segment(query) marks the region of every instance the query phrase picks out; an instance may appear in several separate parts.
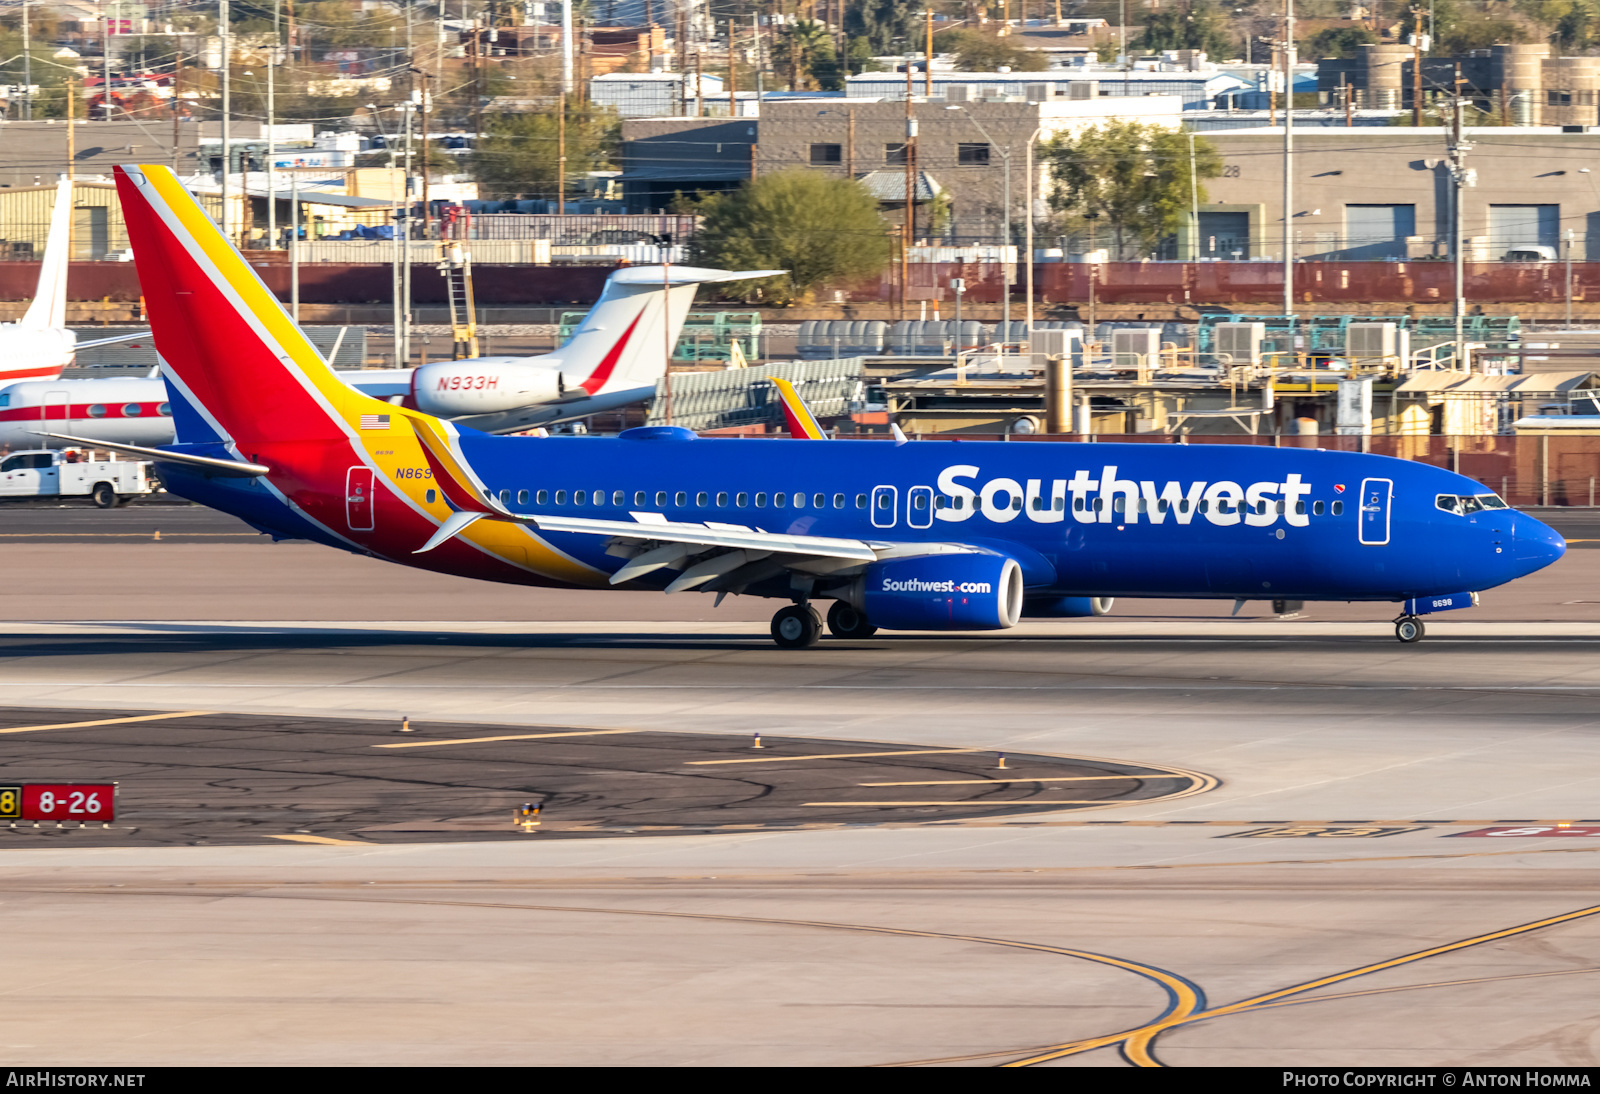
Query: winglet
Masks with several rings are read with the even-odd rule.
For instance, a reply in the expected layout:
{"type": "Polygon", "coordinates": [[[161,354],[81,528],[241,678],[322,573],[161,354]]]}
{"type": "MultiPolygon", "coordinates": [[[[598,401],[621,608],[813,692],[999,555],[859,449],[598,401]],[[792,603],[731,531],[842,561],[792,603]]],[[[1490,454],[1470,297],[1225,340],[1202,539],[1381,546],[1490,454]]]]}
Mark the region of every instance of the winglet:
{"type": "Polygon", "coordinates": [[[814,416],[789,380],[777,377],[768,377],[770,381],[778,391],[786,425],[791,436],[795,439],[823,440],[828,439],[814,416]]]}
{"type": "Polygon", "coordinates": [[[897,423],[890,422],[891,431],[896,447],[905,444],[910,440],[908,439],[897,423]]]}

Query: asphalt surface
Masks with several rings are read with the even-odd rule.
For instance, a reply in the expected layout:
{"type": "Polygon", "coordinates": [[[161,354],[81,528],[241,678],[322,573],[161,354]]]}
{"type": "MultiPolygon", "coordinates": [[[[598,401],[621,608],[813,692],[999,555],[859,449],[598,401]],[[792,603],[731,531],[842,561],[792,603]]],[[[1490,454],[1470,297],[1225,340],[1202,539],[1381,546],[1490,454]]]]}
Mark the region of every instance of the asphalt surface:
{"type": "MultiPolygon", "coordinates": [[[[764,634],[769,604],[687,597],[507,589],[422,574],[308,545],[168,541],[7,544],[0,613],[0,730],[119,718],[100,726],[0,733],[0,771],[12,780],[116,778],[121,816],[113,829],[0,829],[0,891],[11,939],[6,1058],[16,1065],[284,1064],[479,1065],[705,1064],[1364,1067],[1467,1069],[1600,1067],[1600,555],[1577,549],[1548,571],[1486,594],[1482,608],[1432,617],[1425,642],[1396,644],[1385,605],[1312,605],[1301,619],[1275,620],[1263,606],[1123,602],[1106,618],[1032,623],[989,635],[890,635],[782,652],[764,634]],[[510,808],[544,794],[537,832],[512,831],[510,808]]],[[[1556,525],[1577,540],[1590,514],[1568,510],[1556,525]]]]}
{"type": "Polygon", "coordinates": [[[63,841],[73,846],[216,845],[308,836],[321,840],[412,841],[518,839],[528,833],[512,824],[513,811],[529,803],[540,805],[538,835],[549,837],[799,828],[1070,810],[1171,796],[1209,787],[1204,776],[1133,765],[1016,753],[1002,763],[997,752],[768,737],[756,748],[755,737],[521,726],[498,731],[481,725],[360,721],[176,712],[102,712],[12,708],[0,711],[0,785],[58,781],[119,783],[116,824],[0,826],[0,850],[63,841]]]}

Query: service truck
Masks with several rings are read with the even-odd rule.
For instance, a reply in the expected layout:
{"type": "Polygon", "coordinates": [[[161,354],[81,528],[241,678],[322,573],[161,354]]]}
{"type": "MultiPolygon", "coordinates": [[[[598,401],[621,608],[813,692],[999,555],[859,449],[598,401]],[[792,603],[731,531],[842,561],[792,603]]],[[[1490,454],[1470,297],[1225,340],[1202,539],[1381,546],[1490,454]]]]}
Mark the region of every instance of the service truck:
{"type": "Polygon", "coordinates": [[[111,508],[136,496],[152,493],[157,487],[149,461],[91,460],[79,451],[29,450],[9,454],[0,461],[0,499],[51,497],[85,497],[101,508],[111,508]]]}

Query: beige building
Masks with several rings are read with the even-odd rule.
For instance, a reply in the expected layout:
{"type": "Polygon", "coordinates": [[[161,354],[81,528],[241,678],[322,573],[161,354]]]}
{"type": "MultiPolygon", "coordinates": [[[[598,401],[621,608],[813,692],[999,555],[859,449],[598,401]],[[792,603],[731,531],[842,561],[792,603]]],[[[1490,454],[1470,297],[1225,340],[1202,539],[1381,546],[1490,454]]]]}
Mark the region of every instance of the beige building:
{"type": "MultiPolygon", "coordinates": [[[[1357,127],[1297,131],[1294,140],[1294,204],[1289,235],[1294,254],[1305,260],[1426,260],[1450,258],[1451,191],[1445,129],[1357,127]]],[[[1485,128],[1467,131],[1472,145],[1465,158],[1476,184],[1463,190],[1463,232],[1468,260],[1499,261],[1510,251],[1538,247],[1562,254],[1570,236],[1575,261],[1600,261],[1600,133],[1567,133],[1551,128],[1485,128]]],[[[1180,233],[1176,257],[1281,259],[1286,241],[1282,208],[1283,129],[1214,132],[1206,136],[1222,153],[1223,175],[1205,182],[1207,200],[1200,204],[1198,241],[1188,223],[1180,233]]]]}

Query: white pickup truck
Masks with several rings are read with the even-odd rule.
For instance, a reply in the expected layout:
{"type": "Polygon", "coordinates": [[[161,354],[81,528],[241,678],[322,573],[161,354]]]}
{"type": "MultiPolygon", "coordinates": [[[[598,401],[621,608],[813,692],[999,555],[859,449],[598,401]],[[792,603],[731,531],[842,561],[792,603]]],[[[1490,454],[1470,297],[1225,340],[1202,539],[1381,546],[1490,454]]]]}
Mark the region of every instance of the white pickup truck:
{"type": "Polygon", "coordinates": [[[117,460],[97,461],[84,459],[81,453],[70,451],[32,450],[10,454],[0,461],[0,499],[85,496],[100,508],[111,508],[137,495],[152,493],[157,487],[150,474],[151,462],[117,460]]]}

